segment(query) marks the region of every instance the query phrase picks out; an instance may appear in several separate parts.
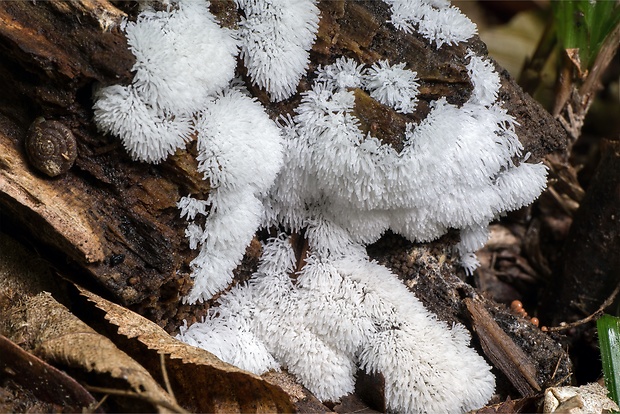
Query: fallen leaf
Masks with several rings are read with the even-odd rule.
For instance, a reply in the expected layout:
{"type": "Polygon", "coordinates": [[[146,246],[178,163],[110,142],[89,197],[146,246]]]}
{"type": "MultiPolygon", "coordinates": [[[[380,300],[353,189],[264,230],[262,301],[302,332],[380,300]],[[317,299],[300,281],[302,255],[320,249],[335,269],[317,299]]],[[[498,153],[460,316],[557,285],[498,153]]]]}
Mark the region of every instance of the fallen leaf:
{"type": "MultiPolygon", "coordinates": [[[[30,353],[24,350],[4,336],[0,334],[0,378],[4,381],[10,379],[32,393],[36,397],[43,401],[59,405],[67,412],[78,412],[85,408],[91,413],[97,402],[90,393],[71,377],[30,353]]],[[[93,412],[102,412],[99,408],[93,412]]]]}
{"type": "Polygon", "coordinates": [[[547,388],[544,393],[544,398],[543,413],[559,413],[582,414],[588,413],[593,414],[599,414],[613,412],[618,412],[618,406],[614,401],[609,398],[607,389],[603,386],[597,383],[591,383],[577,387],[573,386],[555,387],[547,388]]]}
{"type": "Polygon", "coordinates": [[[159,386],[146,369],[118,348],[107,338],[99,334],[75,316],[65,307],[59,303],[47,292],[42,292],[26,300],[11,310],[10,316],[13,328],[4,333],[21,339],[28,347],[33,349],[33,353],[46,361],[69,371],[75,376],[84,379],[89,385],[114,389],[118,395],[111,400],[114,410],[150,412],[154,410],[159,412],[182,411],[176,404],[173,398],[159,386]]]}
{"type": "MultiPolygon", "coordinates": [[[[293,412],[294,407],[288,396],[281,388],[266,381],[258,376],[226,363],[207,351],[188,345],[172,337],[159,326],[143,317],[121,306],[104,299],[76,285],[80,293],[105,314],[105,319],[118,328],[118,334],[126,339],[121,346],[154,375],[163,373],[160,354],[164,355],[165,367],[174,394],[181,405],[191,411],[196,412],[233,413],[264,412],[293,412]]],[[[165,379],[161,374],[161,382],[165,379]]]]}
{"type": "MultiPolygon", "coordinates": [[[[101,335],[80,320],[55,299],[56,295],[66,300],[64,283],[58,283],[47,263],[42,260],[32,258],[32,253],[6,235],[0,233],[0,329],[0,333],[15,344],[50,363],[70,371],[73,376],[93,386],[111,388],[123,395],[108,399],[107,406],[120,411],[183,411],[149,374],[147,370],[119,349],[107,338],[101,335]],[[54,296],[48,292],[54,291],[54,296]]],[[[18,361],[10,361],[7,352],[0,354],[1,361],[15,372],[16,378],[26,378],[29,374],[30,364],[10,368],[10,364],[18,361]]]]}

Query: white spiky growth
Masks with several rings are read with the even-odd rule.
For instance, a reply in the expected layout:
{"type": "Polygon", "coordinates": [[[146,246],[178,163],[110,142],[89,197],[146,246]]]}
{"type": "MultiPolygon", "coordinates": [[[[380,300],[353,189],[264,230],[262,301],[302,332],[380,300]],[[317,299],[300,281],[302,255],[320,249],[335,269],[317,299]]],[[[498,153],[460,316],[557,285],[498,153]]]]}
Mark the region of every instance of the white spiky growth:
{"type": "Polygon", "coordinates": [[[124,147],[134,159],[147,162],[158,163],[183,146],[189,141],[192,129],[191,118],[187,115],[180,115],[174,116],[147,104],[134,87],[130,86],[113,85],[98,90],[95,95],[97,100],[94,108],[95,120],[101,130],[121,137],[122,142],[124,147]]]}
{"type": "MultiPolygon", "coordinates": [[[[125,27],[129,45],[136,58],[132,85],[103,87],[96,92],[95,121],[101,130],[119,136],[133,158],[155,164],[196,138],[198,168],[211,188],[206,201],[187,195],[177,202],[182,216],[188,220],[186,232],[190,247],[199,251],[191,266],[195,285],[185,300],[191,303],[208,299],[229,285],[234,271],[259,226],[273,226],[305,234],[310,252],[293,282],[295,258],[286,234],[266,243],[259,267],[248,283],[236,286],[223,295],[204,322],[181,328],[180,339],[211,351],[224,360],[258,374],[284,366],[320,399],[335,400],[353,391],[357,368],[385,375],[387,409],[399,412],[462,412],[482,406],[492,395],[495,381],[486,362],[469,347],[469,335],[461,325],[450,326],[431,315],[390,271],[367,258],[365,247],[390,229],[416,242],[436,239],[452,228],[460,230],[461,240],[455,248],[466,271],[478,266],[474,252],[487,240],[487,224],[499,215],[532,202],[545,187],[546,169],[540,164],[527,164],[514,129],[515,122],[497,99],[501,82],[490,61],[469,51],[467,68],[473,87],[469,100],[459,107],[442,98],[431,103],[429,115],[417,125],[409,122],[403,134],[404,149],[400,152],[361,130],[355,114],[355,93],[363,93],[405,115],[416,110],[419,86],[416,72],[403,63],[380,61],[368,66],[344,57],[318,68],[312,88],[304,93],[293,115],[273,122],[259,103],[234,80],[238,44],[251,81],[267,91],[273,102],[293,96],[309,62],[309,52],[318,30],[319,12],[314,0],[235,0],[244,16],[235,32],[220,27],[203,0],[182,0],[159,12],[147,9],[125,27]]],[[[390,23],[400,30],[416,31],[438,47],[460,43],[475,35],[475,25],[445,0],[385,0],[391,11],[390,23]]]]}
{"type": "Polygon", "coordinates": [[[230,89],[209,102],[196,121],[196,128],[198,132],[198,171],[204,173],[204,179],[209,181],[212,189],[208,200],[191,209],[197,202],[188,197],[183,198],[179,204],[184,216],[200,214],[207,217],[204,229],[194,223],[192,218],[186,233],[192,248],[200,247],[200,253],[190,264],[194,278],[194,286],[185,300],[190,303],[207,300],[224,288],[232,281],[234,268],[241,262],[246,247],[252,239],[262,220],[264,208],[259,197],[267,193],[282,165],[283,156],[279,129],[269,118],[259,103],[236,89],[230,89]],[[206,215],[205,203],[211,206],[206,215]]]}
{"type": "MultiPolygon", "coordinates": [[[[487,363],[469,345],[469,333],[460,325],[449,326],[428,312],[403,284],[386,268],[366,259],[361,249],[355,254],[337,259],[331,254],[322,257],[310,255],[294,286],[289,277],[293,269],[294,256],[287,237],[272,239],[266,246],[258,271],[246,285],[234,288],[221,299],[221,304],[204,322],[181,328],[179,339],[202,347],[229,361],[258,374],[274,368],[274,361],[266,357],[271,354],[319,398],[325,400],[336,400],[354,390],[356,365],[369,372],[381,372],[386,380],[386,401],[391,412],[462,412],[482,406],[494,392],[494,378],[487,363]],[[242,332],[249,340],[243,343],[243,350],[226,357],[237,346],[238,336],[228,340],[231,332],[242,332]],[[239,354],[252,357],[240,361],[239,354]],[[222,346],[229,340],[229,347],[222,346]]],[[[348,240],[349,249],[355,244],[348,240]]]]}
{"type": "Polygon", "coordinates": [[[439,0],[432,1],[420,0],[384,0],[391,8],[392,14],[390,22],[398,29],[410,33],[416,31],[424,36],[430,42],[435,42],[438,49],[444,44],[453,45],[466,41],[476,34],[477,29],[474,23],[461,13],[459,9],[450,5],[449,1],[439,0]]]}
{"type": "MultiPolygon", "coordinates": [[[[514,121],[496,100],[500,82],[490,63],[470,52],[468,67],[474,88],[469,100],[459,108],[441,99],[435,102],[428,117],[418,125],[408,125],[405,132],[405,148],[399,152],[360,130],[353,111],[355,103],[352,88],[361,88],[371,93],[381,87],[376,79],[390,79],[382,103],[403,109],[402,102],[415,103],[417,88],[414,74],[400,65],[378,64],[368,69],[345,58],[318,70],[314,87],[305,93],[294,117],[282,121],[285,153],[283,167],[266,201],[266,225],[284,225],[295,231],[305,231],[311,253],[293,285],[289,276],[293,270],[292,253],[283,236],[266,245],[260,269],[243,289],[243,298],[255,297],[255,302],[236,308],[238,288],[225,295],[224,302],[207,320],[182,331],[179,338],[194,342],[204,330],[212,332],[221,324],[234,325],[242,318],[244,326],[260,344],[319,398],[333,400],[353,391],[355,365],[369,372],[381,372],[386,380],[386,399],[389,409],[398,412],[462,412],[482,406],[494,392],[494,378],[487,363],[468,346],[470,337],[461,325],[448,326],[429,313],[389,270],[368,260],[363,245],[374,241],[388,228],[420,242],[435,239],[451,228],[461,229],[461,241],[456,247],[465,268],[472,271],[478,264],[474,252],[486,242],[488,223],[499,214],[531,202],[545,186],[545,166],[513,162],[521,157],[521,146],[514,132],[514,121]]],[[[265,372],[269,367],[264,364],[256,373],[265,372]]],[[[203,342],[201,346],[211,350],[211,343],[203,342]]]]}
{"type": "Polygon", "coordinates": [[[410,113],[414,111],[417,104],[418,89],[417,76],[416,72],[405,69],[405,62],[391,66],[387,61],[383,60],[376,63],[366,71],[366,80],[365,85],[369,92],[371,97],[384,104],[392,107],[397,111],[403,113],[410,113]]]}
{"type": "Polygon", "coordinates": [[[136,22],[125,22],[124,27],[129,47],[137,60],[132,69],[135,73],[132,84],[125,87],[117,85],[101,88],[96,94],[96,102],[94,106],[94,119],[100,130],[120,137],[126,149],[134,159],[154,163],[160,162],[189,141],[192,115],[204,107],[210,95],[224,89],[233,77],[236,64],[237,46],[231,31],[220,27],[208,8],[209,2],[191,0],[182,2],[166,11],[143,10],[136,22]]]}
{"type": "MultiPolygon", "coordinates": [[[[477,265],[471,254],[486,242],[486,226],[501,213],[519,208],[532,202],[545,187],[546,171],[542,164],[514,164],[513,159],[521,157],[522,147],[514,131],[514,119],[495,101],[499,87],[499,79],[491,66],[480,58],[470,54],[468,69],[472,74],[474,90],[469,101],[460,107],[448,103],[443,98],[433,103],[431,112],[418,126],[408,125],[404,136],[405,148],[400,152],[374,138],[363,134],[353,113],[355,101],[353,92],[347,88],[357,85],[357,78],[350,75],[351,85],[339,85],[343,78],[325,79],[332,69],[322,68],[313,88],[304,94],[296,115],[284,129],[286,152],[285,166],[273,190],[269,211],[272,223],[284,223],[297,230],[305,226],[308,217],[319,212],[347,230],[356,242],[369,243],[377,240],[388,227],[413,241],[430,241],[446,233],[449,228],[463,229],[461,243],[457,246],[466,268],[471,271],[477,265]],[[300,188],[293,195],[281,189],[300,188]]],[[[375,66],[366,71],[361,83],[367,90],[374,91],[376,78],[384,71],[393,79],[398,70],[405,86],[401,95],[410,96],[413,74],[399,66],[384,65],[375,66]]],[[[402,108],[402,99],[385,99],[395,107],[402,108]]],[[[353,67],[351,63],[335,62],[340,67],[353,67]]]]}
{"type": "Polygon", "coordinates": [[[166,11],[143,10],[135,22],[125,22],[125,31],[129,47],[136,58],[133,83],[128,86],[115,85],[99,89],[95,95],[94,118],[100,130],[119,136],[127,150],[134,159],[156,164],[187,144],[193,133],[198,138],[198,169],[210,183],[212,190],[208,200],[196,200],[189,196],[180,199],[178,206],[189,221],[186,232],[191,249],[199,249],[198,256],[190,263],[195,285],[185,300],[191,302],[208,299],[231,282],[233,270],[240,262],[247,247],[262,220],[264,207],[258,197],[266,193],[271,186],[282,164],[282,150],[279,130],[258,102],[231,86],[235,73],[237,49],[236,35],[231,30],[221,28],[209,10],[209,3],[201,0],[185,0],[169,5],[166,11]],[[204,227],[195,222],[196,216],[206,217],[204,227]]]}
{"type": "Polygon", "coordinates": [[[309,51],[315,39],[318,28],[319,12],[314,0],[235,0],[246,16],[239,24],[239,36],[241,40],[241,54],[250,77],[255,84],[269,92],[272,101],[280,101],[286,99],[295,93],[300,79],[305,73],[309,63],[309,51]]]}

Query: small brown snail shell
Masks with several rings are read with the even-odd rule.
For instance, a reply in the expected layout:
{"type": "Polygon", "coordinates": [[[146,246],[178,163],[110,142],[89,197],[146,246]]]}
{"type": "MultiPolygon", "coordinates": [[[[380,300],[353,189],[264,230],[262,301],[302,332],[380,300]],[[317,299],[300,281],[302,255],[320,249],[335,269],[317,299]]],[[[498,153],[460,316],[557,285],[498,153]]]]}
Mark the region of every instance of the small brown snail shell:
{"type": "Polygon", "coordinates": [[[26,151],[31,164],[40,171],[50,177],[55,177],[68,171],[72,166],[77,156],[76,140],[71,130],[60,122],[51,120],[49,121],[39,116],[32,124],[27,133],[25,143],[26,151]]]}

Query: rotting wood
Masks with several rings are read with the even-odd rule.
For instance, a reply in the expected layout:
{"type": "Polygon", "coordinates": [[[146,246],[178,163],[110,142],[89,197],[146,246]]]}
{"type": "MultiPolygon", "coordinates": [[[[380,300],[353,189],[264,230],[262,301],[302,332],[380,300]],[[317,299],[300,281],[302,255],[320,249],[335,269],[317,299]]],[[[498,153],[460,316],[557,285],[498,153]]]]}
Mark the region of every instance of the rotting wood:
{"type": "Polygon", "coordinates": [[[470,315],[474,329],[476,332],[486,356],[493,362],[493,364],[503,372],[523,397],[531,396],[542,390],[537,380],[537,371],[536,367],[530,358],[523,351],[518,345],[513,342],[510,338],[496,323],[491,315],[487,312],[482,303],[467,297],[464,301],[470,315]]]}
{"type": "MultiPolygon", "coordinates": [[[[160,165],[149,165],[132,161],[115,138],[98,134],[91,121],[91,91],[98,82],[108,84],[129,82],[133,60],[118,25],[121,18],[132,11],[126,2],[117,3],[125,12],[103,0],[84,0],[73,2],[0,2],[0,80],[4,93],[0,103],[0,186],[0,211],[5,218],[28,230],[26,237],[52,248],[46,256],[59,264],[69,261],[73,275],[94,280],[116,299],[172,330],[184,316],[179,300],[191,284],[188,265],[194,256],[184,236],[184,222],[179,218],[175,203],[183,195],[205,196],[209,187],[196,172],[190,143],[189,153],[179,152],[160,165]],[[74,167],[61,178],[50,180],[34,172],[25,161],[22,140],[27,127],[38,116],[60,120],[74,132],[78,142],[78,158],[74,167]]],[[[430,47],[421,36],[397,31],[389,25],[378,25],[388,17],[388,5],[379,1],[320,1],[322,15],[317,41],[311,53],[311,71],[342,56],[356,57],[368,65],[380,59],[405,63],[419,74],[421,95],[419,109],[410,119],[422,118],[431,101],[441,96],[456,104],[465,102],[471,89],[465,67],[467,48],[484,51],[484,44],[477,38],[459,46],[430,47]]],[[[536,103],[522,92],[504,71],[500,71],[503,84],[500,94],[506,108],[520,123],[516,131],[534,160],[540,160],[546,153],[564,148],[568,139],[561,127],[536,103]]],[[[299,95],[281,103],[269,103],[264,92],[249,84],[250,90],[259,98],[272,116],[291,114],[299,99],[299,95]]],[[[237,19],[233,1],[217,2],[213,11],[232,26],[237,19]]],[[[385,117],[397,119],[400,115],[386,108],[385,117]]],[[[303,78],[298,91],[307,90],[309,82],[303,78]]],[[[377,122],[380,136],[384,127],[392,122],[377,122]]],[[[359,107],[359,113],[369,113],[368,108],[359,107]]]]}

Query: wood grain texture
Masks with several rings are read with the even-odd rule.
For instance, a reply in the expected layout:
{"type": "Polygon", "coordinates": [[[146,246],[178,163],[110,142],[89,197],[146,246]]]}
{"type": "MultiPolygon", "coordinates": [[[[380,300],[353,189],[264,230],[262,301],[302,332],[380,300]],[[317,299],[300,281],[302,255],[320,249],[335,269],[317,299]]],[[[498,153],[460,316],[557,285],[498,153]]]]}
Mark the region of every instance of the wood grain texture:
{"type": "Polygon", "coordinates": [[[476,332],[486,356],[492,361],[493,365],[503,372],[523,397],[531,396],[542,390],[537,380],[538,375],[536,366],[530,358],[497,324],[481,302],[476,301],[467,297],[464,301],[471,318],[473,327],[476,332]]]}

